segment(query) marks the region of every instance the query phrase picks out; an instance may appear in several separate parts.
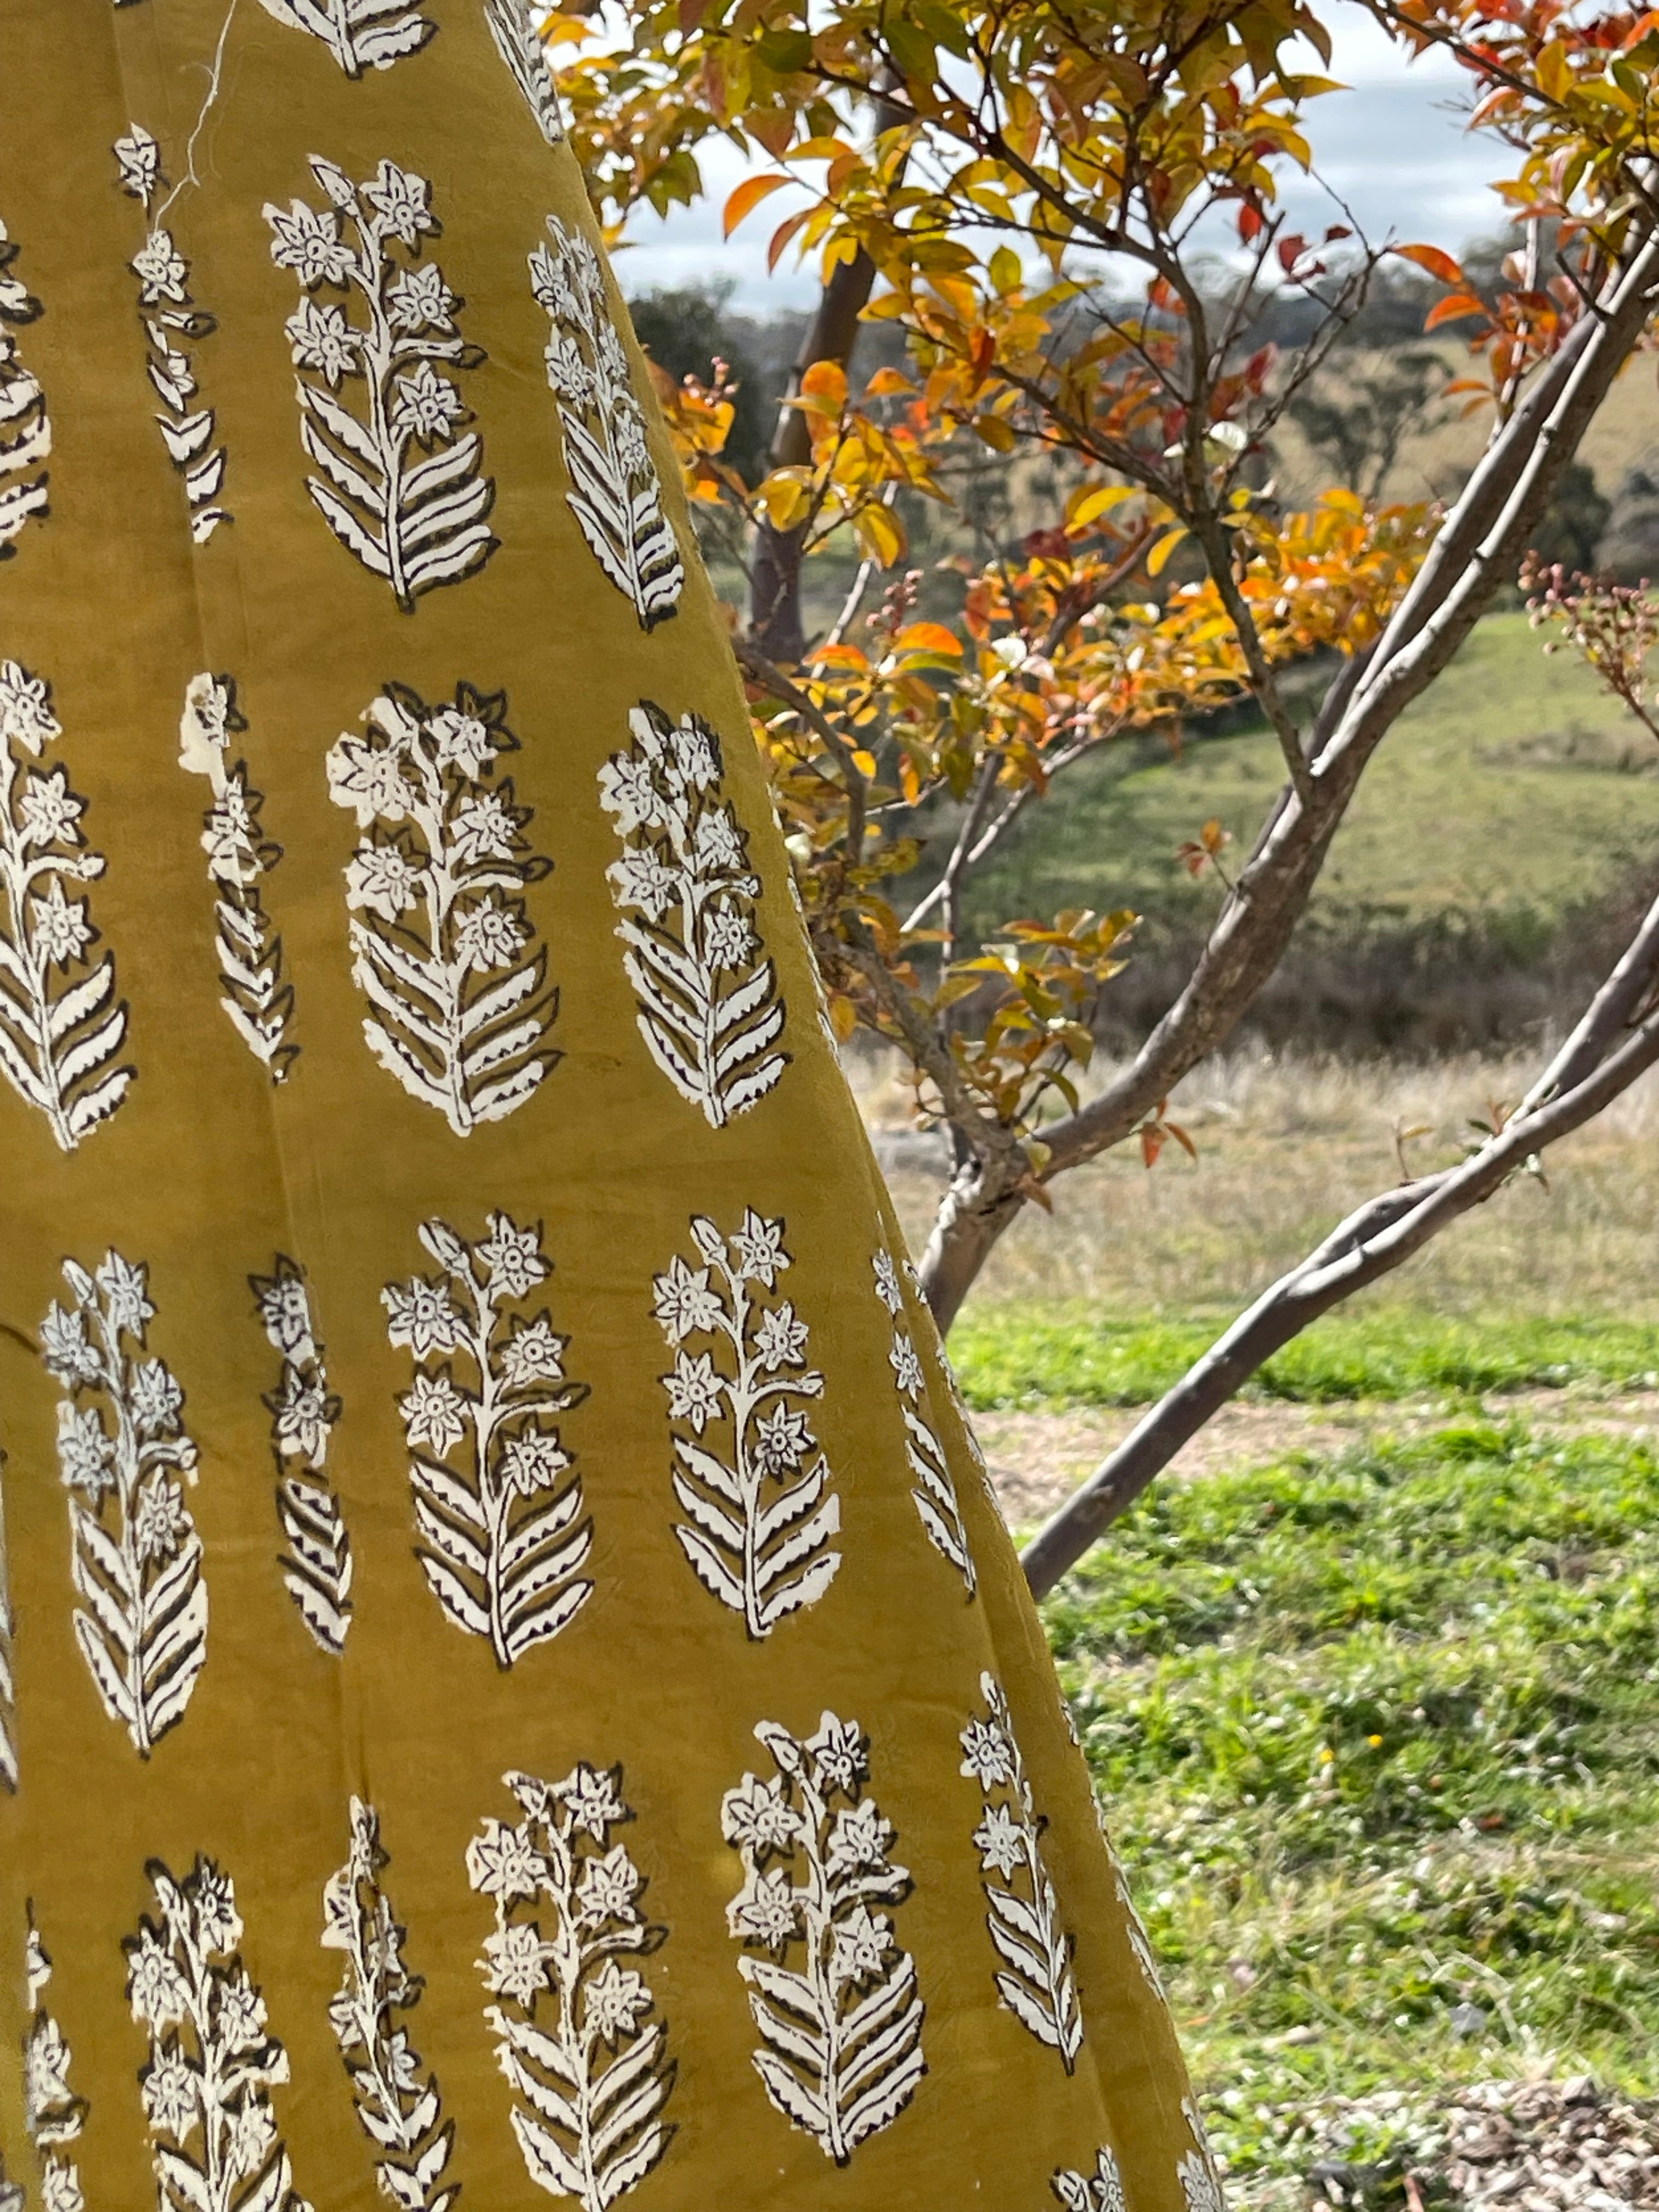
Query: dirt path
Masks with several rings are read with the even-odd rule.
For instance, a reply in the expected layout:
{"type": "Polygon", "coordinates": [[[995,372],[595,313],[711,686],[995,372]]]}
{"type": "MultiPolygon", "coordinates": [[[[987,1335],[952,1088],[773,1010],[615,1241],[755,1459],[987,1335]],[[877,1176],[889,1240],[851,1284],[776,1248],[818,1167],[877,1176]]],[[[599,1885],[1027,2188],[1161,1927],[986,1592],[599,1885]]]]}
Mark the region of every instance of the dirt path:
{"type": "MultiPolygon", "coordinates": [[[[1379,1436],[1413,1436],[1445,1425],[1450,1416],[1443,1403],[1423,1401],[1367,1401],[1312,1407],[1275,1402],[1232,1402],[1175,1459],[1172,1472],[1188,1476],[1265,1462],[1294,1449],[1328,1452],[1379,1436]]],[[[1008,1520],[1016,1528],[1027,1528],[1044,1518],[1132,1428],[1143,1408],[1036,1413],[988,1413],[977,1415],[975,1425],[1008,1520]]],[[[1572,1390],[1531,1390],[1492,1396],[1483,1401],[1487,1416],[1497,1423],[1516,1419],[1563,1434],[1659,1435],[1659,1391],[1600,1395],[1572,1390]]]]}

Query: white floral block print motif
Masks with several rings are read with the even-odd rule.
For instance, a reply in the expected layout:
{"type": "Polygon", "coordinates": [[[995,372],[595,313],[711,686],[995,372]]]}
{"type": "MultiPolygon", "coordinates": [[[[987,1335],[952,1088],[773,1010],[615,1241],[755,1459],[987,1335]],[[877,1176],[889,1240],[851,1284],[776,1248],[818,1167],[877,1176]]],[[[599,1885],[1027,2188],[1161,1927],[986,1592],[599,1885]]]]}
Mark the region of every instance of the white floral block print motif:
{"type": "Polygon", "coordinates": [[[522,2100],[511,2120],[531,2180],[551,2196],[574,2197],[586,2212],[602,2212],[635,2187],[660,2162],[676,2130],[661,2117],[674,2085],[677,2066],[666,2055],[667,2026],[653,2018],[654,1996],[636,1966],[621,1961],[647,1958],[667,1939],[667,1929],[645,1922],[641,1907],[647,1881],[612,1832],[634,1819],[622,1796],[623,1768],[599,1770],[584,1764],[555,1784],[518,1771],[503,1777],[524,1817],[512,1827],[489,1818],[468,1847],[466,1864],[471,1887],[493,1899],[496,1923],[477,1963],[488,1990],[505,2002],[486,2008],[503,2075],[522,2100]]]}
{"type": "Polygon", "coordinates": [[[34,321],[41,313],[40,305],[11,271],[20,249],[0,221],[0,561],[15,554],[19,537],[29,521],[47,514],[50,485],[45,464],[51,453],[52,432],[41,385],[21,361],[8,325],[21,326],[34,321]]]}
{"type": "Polygon", "coordinates": [[[506,694],[486,695],[462,683],[452,704],[432,708],[406,687],[393,685],[367,710],[368,738],[343,735],[326,757],[331,796],[355,813],[362,836],[345,872],[355,981],[374,1007],[363,1031],[373,1054],[413,1097],[444,1113],[457,1136],[513,1113],[526,1103],[561,1057],[550,1043],[559,995],[546,988],[546,956],[520,893],[550,873],[551,862],[532,852],[523,833],[532,814],[515,805],[512,780],[495,775],[498,758],[518,746],[505,724],[506,694]]]}
{"type": "Polygon", "coordinates": [[[907,1457],[915,1483],[911,1493],[921,1524],[936,1550],[957,1571],[971,1599],[976,1588],[976,1573],[954,1482],[945,1449],[921,1409],[927,1401],[927,1383],[921,1360],[908,1328],[903,1293],[891,1255],[884,1247],[872,1257],[877,1293],[893,1324],[890,1358],[906,1431],[907,1457]]]}
{"type": "Polygon", "coordinates": [[[639,1031],[659,1068],[715,1129],[755,1105],[781,1079],[789,1056],[776,1048],[785,1024],[785,1005],[754,924],[760,884],[748,866],[747,836],[720,795],[723,762],[718,735],[696,714],[675,722],[648,701],[631,714],[632,745],[611,757],[599,773],[601,804],[612,817],[624,855],[606,871],[617,908],[625,972],[636,996],[639,1031]]]}
{"type": "Polygon", "coordinates": [[[146,370],[163,410],[155,418],[170,460],[183,480],[194,542],[204,544],[231,514],[220,502],[227,467],[225,449],[215,443],[216,417],[213,409],[202,404],[188,346],[208,339],[217,328],[216,319],[193,303],[189,289],[191,267],[161,219],[167,208],[154,205],[167,179],[162,171],[159,141],[134,123],[113,147],[120,189],[141,202],[149,225],[143,247],[129,266],[138,283],[138,305],[149,345],[146,370]]]}
{"type": "Polygon", "coordinates": [[[136,1073],[131,1066],[110,1066],[127,1036],[128,1008],[116,999],[116,974],[112,957],[88,957],[99,935],[89,920],[88,902],[66,896],[65,885],[94,882],[105,872],[102,856],[87,848],[81,823],[88,805],[70,789],[66,768],[31,766],[61,732],[46,682],[11,660],[0,660],[0,1070],[26,1102],[44,1114],[61,1149],[70,1152],[119,1107],[136,1073]]]}
{"type": "Polygon", "coordinates": [[[513,76],[550,146],[562,142],[564,134],[556,84],[547,53],[539,36],[533,0],[484,0],[486,18],[498,52],[513,76]]]}
{"type": "Polygon", "coordinates": [[[1054,2194],[1067,2212],[1128,2212],[1119,2168],[1111,2149],[1103,2147],[1098,2152],[1095,2173],[1091,2175],[1074,2170],[1056,2171],[1051,2184],[1054,2194]]]}
{"type": "Polygon", "coordinates": [[[1177,2176],[1182,2185],[1187,2212],[1226,2212],[1224,2192],[1200,2114],[1191,2096],[1182,2099],[1182,2110],[1196,2147],[1177,2161],[1177,2176]]]}
{"type": "Polygon", "coordinates": [[[471,1244],[439,1218],[422,1224],[419,1237],[441,1272],[384,1291],[391,1343],[410,1350],[418,1364],[411,1390],[398,1401],[413,1456],[410,1468],[422,1568],[443,1610],[458,1628],[489,1640],[499,1667],[505,1668],[566,1628],[592,1594],[593,1584],[580,1575],[592,1546],[592,1522],[583,1517],[583,1486],[554,1420],[587,1397],[587,1386],[567,1380],[562,1362],[568,1339],[555,1333],[547,1308],[526,1316],[508,1312],[551,1272],[541,1249],[541,1228],[520,1229],[504,1212],[489,1214],[487,1236],[471,1244]],[[472,1388],[456,1383],[453,1362],[458,1353],[472,1370],[472,1388]]]}
{"type": "Polygon", "coordinates": [[[984,1815],[972,1838],[981,1852],[983,1889],[990,1908],[986,1923],[993,1944],[1005,1964],[994,1976],[1003,2002],[1035,2038],[1058,2051],[1068,2074],[1073,2070],[1085,2035],[1072,1966],[1073,1939],[1060,1924],[1057,1899],[1040,1849],[1045,1820],[1036,1812],[1005,1693],[989,1672],[981,1675],[986,1716],[972,1719],[960,1738],[964,1755],[961,1772],[978,1783],[986,1801],[984,1815]]]}
{"type": "Polygon", "coordinates": [[[710,1218],[694,1216],[690,1228],[701,1267],[676,1255],[654,1282],[655,1315],[675,1358],[674,1370],[664,1377],[677,1462],[672,1487],[687,1519],[674,1532],[699,1581],[743,1620],[750,1638],[763,1639],[787,1615],[819,1601],[842,1563],[841,1552],[825,1547],[840,1529],[840,1500],[800,1402],[822,1396],[824,1377],[805,1365],[809,1332],[790,1301],[768,1303],[781,1273],[793,1264],[784,1245],[785,1223],[748,1210],[729,1241],[710,1218]],[[701,1340],[712,1349],[688,1350],[701,1340]]]}
{"type": "MultiPolygon", "coordinates": [[[[15,1680],[12,1652],[15,1628],[5,1533],[3,1483],[4,1454],[0,1452],[0,1790],[15,1794],[19,1782],[15,1680]]],[[[3,2178],[3,2166],[0,2164],[0,2178],[3,2178]]]]}
{"type": "Polygon", "coordinates": [[[456,385],[434,366],[473,369],[485,356],[462,338],[456,320],[464,301],[450,291],[437,265],[419,261],[423,238],[439,234],[427,180],[383,160],[374,178],[356,185],[335,163],[314,155],[309,165],[329,204],[318,212],[296,197],[287,210],[266,204],[273,261],[296,272],[304,296],[285,327],[296,368],[302,447],[320,473],[307,479],[307,492],[337,538],[371,573],[386,580],[405,612],[425,590],[458,581],[485,562],[498,544],[487,526],[495,487],[480,473],[483,444],[477,432],[459,433],[470,416],[456,385]],[[314,296],[331,290],[358,296],[365,319],[353,323],[345,307],[314,296]],[[365,398],[361,415],[345,402],[361,383],[365,398]]]}
{"type": "Polygon", "coordinates": [[[25,2119],[39,2164],[41,2212],[83,2212],[85,2200],[76,2166],[67,2153],[82,2135],[88,2110],[87,2100],[75,2094],[69,2080],[72,2053],[58,2022],[40,2001],[53,1969],[31,1916],[26,1935],[25,1977],[31,2021],[25,2039],[25,2119]]]}
{"type": "Polygon", "coordinates": [[[529,258],[532,288],[553,326],[544,356],[548,380],[556,401],[571,487],[567,501],[599,567],[634,606],[639,622],[647,631],[677,612],[685,574],[674,532],[663,510],[661,484],[647,445],[644,411],[629,380],[626,355],[610,313],[600,258],[587,240],[550,215],[545,220],[552,247],[538,246],[529,258]]]}
{"type": "Polygon", "coordinates": [[[434,33],[437,25],[401,0],[260,0],[267,13],[289,27],[305,32],[322,42],[349,77],[358,77],[367,69],[383,70],[421,47],[434,33]]]}
{"type": "Polygon", "coordinates": [[[143,1358],[155,1309],[148,1294],[148,1270],[111,1250],[94,1275],[72,1259],[63,1263],[73,1304],[51,1306],[41,1327],[43,1362],[68,1394],[58,1407],[58,1452],[73,1535],[73,1583],[85,1606],[72,1617],[76,1638],[107,1713],[123,1723],[142,1758],[182,1718],[206,1659],[208,1601],[202,1547],[177,1475],[193,1485],[198,1454],[182,1426],[184,1393],[160,1358],[143,1358]]]}
{"type": "Polygon", "coordinates": [[[260,884],[283,857],[281,846],[265,838],[261,818],[262,794],[252,787],[245,759],[226,767],[229,740],[248,728],[237,706],[234,679],[203,672],[188,684],[179,730],[181,769],[206,777],[212,793],[200,842],[208,858],[209,878],[216,891],[216,953],[224,994],[219,1002],[235,1030],[275,1084],[285,1080],[300,1048],[289,1036],[295,996],[285,977],[282,941],[265,915],[260,884]]]}
{"type": "Polygon", "coordinates": [[[133,2018],[149,2032],[149,2054],[138,2079],[152,2142],[160,2212],[311,2212],[293,2188],[289,2155],[278,2134],[270,2091],[289,2080],[288,2054],[269,2031],[265,2007],[237,1951],[243,1932],[231,1880],[212,1861],[198,1856],[191,1873],[179,1881],[158,1859],[145,1867],[159,1906],[159,1919],[141,1918],[137,1934],[122,1941],[127,1960],[126,1991],[133,2018]]]}
{"type": "Polygon", "coordinates": [[[364,2132],[385,2154],[375,2164],[381,2192],[404,2212],[448,2212],[459,2193],[459,2185],[443,2181],[453,2145],[454,2124],[443,2118],[436,2078],[422,2078],[420,2056],[411,2045],[406,2019],[420,1998],[423,1981],[410,1971],[403,1956],[406,1930],[398,1923],[380,1879],[390,1859],[381,1843],[378,1814],[354,1796],[350,1803],[351,1838],[349,1858],[325,1886],[323,1948],[344,1954],[345,1972],[328,2011],[364,2132]]]}
{"type": "Polygon", "coordinates": [[[817,1734],[803,1742],[778,1723],[761,1723],[754,1733],[775,1761],[776,1776],[763,1780],[750,1773],[722,1801],[722,1832],[743,1858],[744,1882],[727,1911],[730,1932],[744,1948],[739,1963],[763,2045],[753,2061],[772,2104],[841,2166],[862,2141],[890,2124],[910,2100],[927,2069],[921,2042],[924,2015],[913,1959],[899,1945],[890,1917],[871,1907],[901,1904],[913,1887],[908,1871],[889,1858],[896,1832],[862,1789],[869,1773],[868,1741],[857,1724],[824,1711],[817,1734]]]}
{"type": "Polygon", "coordinates": [[[276,1504],[279,1521],[289,1547],[280,1562],[284,1583],[318,1647],[331,1656],[340,1656],[351,1624],[354,1563],[341,1503],[325,1473],[332,1432],[340,1418],[341,1401],[329,1390],[323,1346],[316,1333],[307,1286],[297,1262],[279,1253],[270,1276],[247,1279],[267,1340],[282,1361],[277,1389],[263,1401],[271,1417],[271,1440],[277,1470],[276,1504]]]}

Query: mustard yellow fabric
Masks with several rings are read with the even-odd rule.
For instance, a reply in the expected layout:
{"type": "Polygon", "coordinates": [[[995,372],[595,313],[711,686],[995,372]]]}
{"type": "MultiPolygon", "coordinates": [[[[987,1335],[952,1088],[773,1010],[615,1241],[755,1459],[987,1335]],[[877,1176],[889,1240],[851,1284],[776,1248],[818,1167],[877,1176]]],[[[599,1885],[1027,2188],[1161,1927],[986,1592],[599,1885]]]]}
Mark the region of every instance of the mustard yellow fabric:
{"type": "Polygon", "coordinates": [[[514,0],[0,0],[0,1429],[5,1449],[0,1625],[0,2205],[210,2212],[635,2203],[641,2209],[1213,2212],[1220,2202],[1144,1940],[1114,1873],[1037,1627],[828,1039],[737,683],[617,294],[514,0]]]}

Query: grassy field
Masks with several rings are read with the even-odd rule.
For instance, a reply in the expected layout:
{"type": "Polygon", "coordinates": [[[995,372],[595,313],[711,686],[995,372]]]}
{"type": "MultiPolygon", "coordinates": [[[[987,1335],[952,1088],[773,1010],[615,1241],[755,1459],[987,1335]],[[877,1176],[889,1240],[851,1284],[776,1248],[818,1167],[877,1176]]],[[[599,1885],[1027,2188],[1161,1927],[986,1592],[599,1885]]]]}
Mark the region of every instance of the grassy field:
{"type": "Polygon", "coordinates": [[[1173,2005],[1242,2208],[1301,2204],[1309,2108],[1324,2096],[1511,2075],[1593,2075],[1644,2094],[1659,2090],[1652,2023],[1659,2017],[1659,1462],[1647,1444],[1589,1438],[1565,1448],[1515,1428],[1476,1420],[1397,1448],[1279,1463],[1153,1494],[1048,1605],[1048,1625],[1094,1774],[1165,1968],[1173,2005]]]}
{"type": "MultiPolygon", "coordinates": [[[[1400,1401],[1431,1394],[1470,1396],[1585,1382],[1626,1389],[1659,1389],[1659,1328],[1602,1316],[1560,1321],[1527,1316],[1462,1322],[1409,1306],[1381,1304],[1325,1317],[1265,1365],[1244,1395],[1313,1406],[1360,1401],[1400,1401]]],[[[1103,1318],[1079,1303],[1041,1309],[971,1309],[952,1335],[952,1352],[974,1409],[1061,1410],[1079,1407],[1130,1407],[1152,1402],[1175,1382],[1217,1334],[1213,1322],[1171,1317],[1103,1318]]]]}
{"type": "MultiPolygon", "coordinates": [[[[1518,1182],[1381,1286],[1283,1352],[1252,1388],[1275,1438],[1197,1477],[1165,1477],[1051,1599],[1046,1620],[1096,1778],[1162,1957],[1182,2033],[1229,2166],[1234,2212],[1304,2212],[1322,2100],[1387,2090],[1421,2100],[1462,2081],[1592,2075],[1644,2095],[1659,2090],[1659,1462],[1650,1430],[1659,1355],[1659,1085],[1649,1085],[1550,1160],[1548,1187],[1518,1182]],[[1633,1390],[1622,1429],[1598,1410],[1633,1390]],[[1523,1393],[1531,1426],[1506,1413],[1507,1393],[1523,1393]]],[[[1533,1057],[1391,1067],[1245,1052],[1200,1073],[1172,1106],[1199,1142],[1196,1167],[1170,1151],[1150,1176],[1127,1152],[1065,1180],[1051,1219],[1032,1210],[1000,1248],[951,1339],[968,1397],[1021,1448],[1156,1396],[1237,1310],[1356,1201],[1397,1176],[1396,1130],[1427,1126],[1407,1147],[1414,1165],[1455,1156],[1468,1124],[1525,1087],[1533,1057]]],[[[891,1176],[913,1242],[929,1222],[941,1179],[909,1164],[891,1176]]],[[[897,1095],[866,1069],[861,1089],[874,1122],[896,1118],[897,1095]]],[[[1348,2147],[1356,2160],[1388,2160],[1388,2118],[1348,2147]]],[[[1376,2203],[1405,2211],[1401,2184],[1376,2203]]]]}
{"type": "MultiPolygon", "coordinates": [[[[1314,933],[1453,917],[1513,935],[1518,955],[1545,941],[1569,915],[1615,888],[1659,853],[1659,750],[1568,653],[1546,657],[1522,611],[1489,617],[1429,695],[1401,719],[1369,770],[1309,911],[1314,933]]],[[[1221,889],[1212,877],[1194,883],[1176,861],[1176,848],[1213,817],[1247,849],[1283,780],[1276,739],[1257,722],[1188,743],[1177,758],[1158,738],[1109,750],[1072,774],[1063,804],[1040,808],[973,895],[980,923],[1074,906],[1134,908],[1147,917],[1149,950],[1162,930],[1191,930],[1216,909],[1221,889]]]]}

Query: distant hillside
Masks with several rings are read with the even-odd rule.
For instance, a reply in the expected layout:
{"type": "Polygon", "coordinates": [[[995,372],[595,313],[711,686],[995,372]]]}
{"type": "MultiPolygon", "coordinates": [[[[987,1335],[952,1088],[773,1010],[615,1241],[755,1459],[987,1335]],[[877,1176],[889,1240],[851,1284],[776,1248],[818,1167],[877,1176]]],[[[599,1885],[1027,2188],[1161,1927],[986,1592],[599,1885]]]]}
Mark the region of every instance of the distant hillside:
{"type": "MultiPolygon", "coordinates": [[[[1659,884],[1659,750],[1565,653],[1546,657],[1523,613],[1489,617],[1428,697],[1400,720],[1371,767],[1258,1027],[1335,1042],[1437,1048],[1508,1039],[1572,1007],[1614,934],[1659,884]]],[[[1075,774],[1056,801],[1032,810],[1026,830],[973,895],[975,927],[1070,906],[1135,908],[1146,917],[1129,970],[1111,988],[1116,1026],[1136,1032],[1161,1013],[1221,899],[1213,875],[1193,882],[1176,860],[1176,848],[1213,817],[1234,835],[1224,866],[1246,852],[1280,785],[1278,746],[1259,720],[1240,720],[1227,731],[1194,737],[1175,758],[1159,737],[1111,751],[1075,774]]]]}

